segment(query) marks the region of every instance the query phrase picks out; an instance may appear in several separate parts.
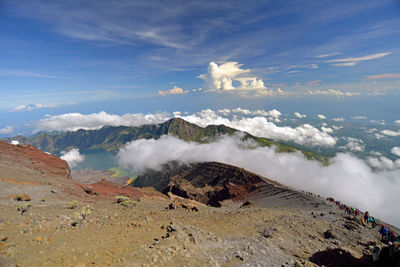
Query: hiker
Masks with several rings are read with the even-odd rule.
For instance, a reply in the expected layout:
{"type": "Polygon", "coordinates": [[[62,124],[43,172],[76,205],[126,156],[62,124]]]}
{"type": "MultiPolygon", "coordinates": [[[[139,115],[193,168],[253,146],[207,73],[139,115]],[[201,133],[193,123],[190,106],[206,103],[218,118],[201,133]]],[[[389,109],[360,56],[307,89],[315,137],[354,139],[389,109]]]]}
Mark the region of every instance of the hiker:
{"type": "Polygon", "coordinates": [[[369,218],[369,222],[371,222],[372,226],[372,228],[375,228],[377,224],[376,221],[377,220],[373,217],[371,217],[369,218]]]}
{"type": "Polygon", "coordinates": [[[398,242],[398,238],[399,238],[397,234],[394,232],[393,232],[389,234],[389,241],[393,242],[391,243],[398,242]]]}
{"type": "Polygon", "coordinates": [[[387,240],[389,233],[388,228],[387,230],[386,225],[381,225],[381,227],[379,231],[379,232],[382,236],[382,240],[387,240]]]}
{"type": "Polygon", "coordinates": [[[365,211],[364,215],[364,219],[368,224],[369,220],[369,212],[367,211],[365,211]]]}

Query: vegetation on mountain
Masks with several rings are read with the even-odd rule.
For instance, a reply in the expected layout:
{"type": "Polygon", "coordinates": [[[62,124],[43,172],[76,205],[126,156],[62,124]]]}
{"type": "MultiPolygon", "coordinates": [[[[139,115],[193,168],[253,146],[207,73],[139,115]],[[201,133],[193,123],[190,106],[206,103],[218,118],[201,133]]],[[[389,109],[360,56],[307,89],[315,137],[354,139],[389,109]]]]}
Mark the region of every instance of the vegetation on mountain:
{"type": "Polygon", "coordinates": [[[82,129],[72,132],[60,132],[54,133],[44,132],[36,134],[30,137],[18,136],[11,138],[25,144],[31,144],[47,152],[58,154],[62,151],[66,151],[74,148],[95,150],[93,149],[99,149],[109,151],[116,151],[123,145],[128,142],[140,139],[157,139],[164,135],[172,135],[186,141],[202,143],[208,143],[223,135],[227,135],[231,136],[238,133],[243,133],[242,140],[253,140],[263,147],[267,147],[276,146],[278,152],[294,152],[299,150],[309,159],[315,159],[327,164],[329,157],[299,148],[294,148],[293,145],[289,145],[282,142],[277,142],[270,139],[254,136],[245,132],[242,132],[224,125],[210,125],[204,128],[186,121],[180,118],[173,118],[161,124],[153,125],[145,125],[138,127],[119,126],[117,127],[106,126],[96,130],[86,130],[82,129]]]}

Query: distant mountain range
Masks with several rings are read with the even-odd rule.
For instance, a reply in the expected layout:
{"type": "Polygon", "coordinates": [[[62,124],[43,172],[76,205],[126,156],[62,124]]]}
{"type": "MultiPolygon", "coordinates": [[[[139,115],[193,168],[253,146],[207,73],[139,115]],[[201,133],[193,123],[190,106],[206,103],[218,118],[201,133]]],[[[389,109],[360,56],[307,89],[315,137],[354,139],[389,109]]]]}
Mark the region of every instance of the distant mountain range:
{"type": "Polygon", "coordinates": [[[126,143],[132,141],[140,139],[157,139],[164,135],[170,135],[175,136],[183,140],[201,143],[207,143],[212,141],[222,135],[227,135],[231,136],[237,133],[242,133],[242,140],[253,140],[263,147],[277,146],[278,152],[294,152],[299,150],[309,159],[315,159],[327,163],[329,158],[320,154],[287,144],[256,136],[222,125],[210,125],[204,128],[186,121],[180,118],[174,118],[160,124],[146,125],[138,127],[119,126],[115,127],[109,126],[105,126],[98,130],[86,130],[82,129],[71,132],[41,132],[29,137],[19,135],[11,138],[3,138],[4,141],[18,140],[20,142],[26,144],[32,144],[40,149],[51,153],[58,154],[62,151],[66,151],[75,148],[87,150],[92,150],[99,149],[109,151],[116,151],[126,143]]]}

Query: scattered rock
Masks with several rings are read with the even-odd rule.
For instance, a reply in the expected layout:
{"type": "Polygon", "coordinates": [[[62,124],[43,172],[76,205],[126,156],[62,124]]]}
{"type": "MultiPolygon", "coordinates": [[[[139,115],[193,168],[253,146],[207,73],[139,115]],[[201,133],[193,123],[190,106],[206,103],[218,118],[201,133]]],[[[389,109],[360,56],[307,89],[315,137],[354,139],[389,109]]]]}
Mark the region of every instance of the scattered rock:
{"type": "Polygon", "coordinates": [[[92,195],[98,195],[98,194],[92,187],[86,186],[82,186],[83,191],[87,194],[92,195]]]}
{"type": "Polygon", "coordinates": [[[272,229],[265,229],[259,232],[261,235],[262,236],[265,238],[271,238],[272,236],[272,231],[273,233],[272,229]]]}
{"type": "Polygon", "coordinates": [[[328,230],[323,233],[325,239],[331,239],[335,238],[335,237],[330,230],[328,230]]]}
{"type": "Polygon", "coordinates": [[[168,205],[167,209],[172,210],[178,208],[182,208],[193,211],[198,212],[199,210],[197,206],[190,202],[182,199],[174,199],[172,203],[168,205]]]}
{"type": "Polygon", "coordinates": [[[8,237],[6,236],[0,236],[0,241],[4,242],[8,240],[8,237]]]}
{"type": "Polygon", "coordinates": [[[256,206],[255,202],[254,202],[250,200],[249,200],[245,202],[241,205],[241,208],[247,208],[254,207],[256,206]]]}
{"type": "Polygon", "coordinates": [[[24,194],[13,194],[9,196],[9,199],[12,199],[18,201],[30,201],[31,199],[28,195],[24,194]]]}

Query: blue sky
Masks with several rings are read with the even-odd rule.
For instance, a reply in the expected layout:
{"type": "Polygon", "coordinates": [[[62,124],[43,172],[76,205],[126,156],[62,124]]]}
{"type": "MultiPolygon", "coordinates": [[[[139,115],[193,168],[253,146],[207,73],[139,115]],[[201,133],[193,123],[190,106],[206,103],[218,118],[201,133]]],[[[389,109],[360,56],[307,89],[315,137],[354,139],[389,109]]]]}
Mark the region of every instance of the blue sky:
{"type": "Polygon", "coordinates": [[[400,96],[400,3],[396,1],[141,1],[6,1],[0,1],[0,92],[0,130],[12,125],[14,131],[2,131],[13,135],[19,132],[18,128],[32,121],[42,119],[47,114],[55,115],[70,112],[86,113],[104,111],[117,114],[140,112],[173,111],[194,111],[206,108],[243,107],[278,108],[274,103],[282,103],[282,109],[304,99],[304,103],[313,102],[316,108],[321,101],[331,106],[357,103],[361,113],[369,109],[364,103],[371,103],[376,111],[389,100],[388,116],[394,121],[393,112],[399,111],[392,102],[400,96]]]}

